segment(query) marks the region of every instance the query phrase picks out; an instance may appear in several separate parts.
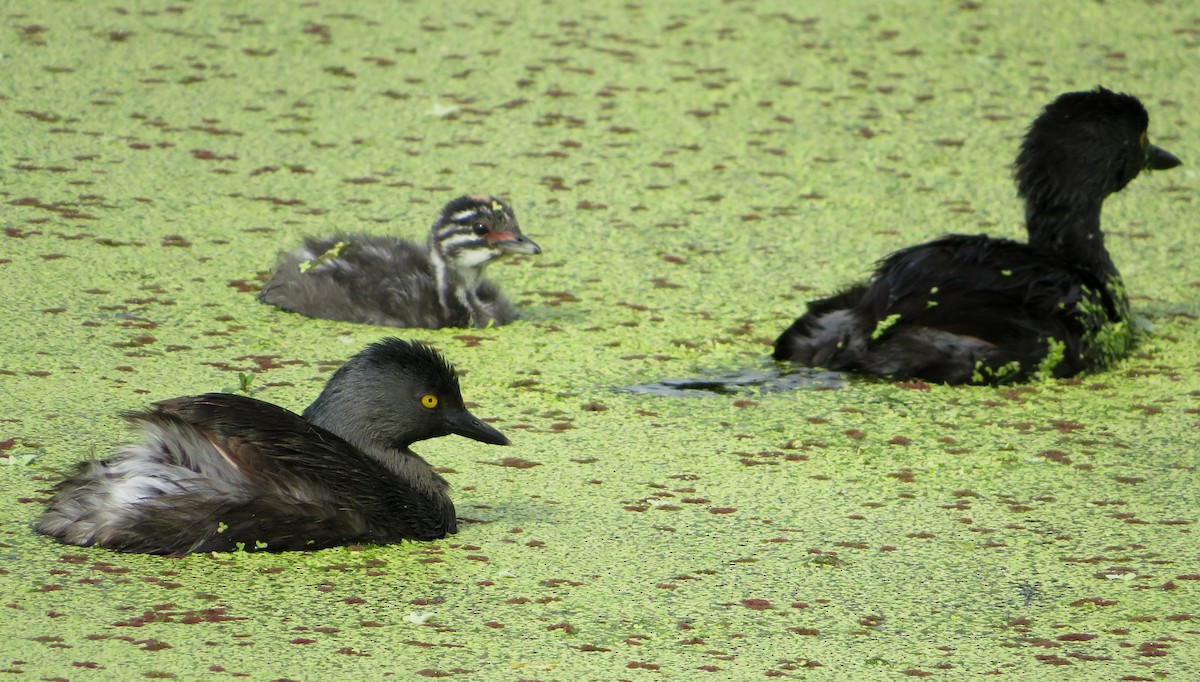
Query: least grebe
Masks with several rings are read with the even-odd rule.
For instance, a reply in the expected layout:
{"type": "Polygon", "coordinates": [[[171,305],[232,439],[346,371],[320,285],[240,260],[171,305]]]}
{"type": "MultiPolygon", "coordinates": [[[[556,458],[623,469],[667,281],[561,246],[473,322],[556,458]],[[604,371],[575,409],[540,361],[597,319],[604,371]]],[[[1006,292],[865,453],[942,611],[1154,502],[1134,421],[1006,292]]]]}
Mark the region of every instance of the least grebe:
{"type": "Polygon", "coordinates": [[[390,338],[367,347],[338,369],[302,416],[275,405],[244,396],[214,393],[155,402],[150,410],[123,415],[141,435],[141,442],[124,447],[108,460],[83,462],[74,476],[59,483],[35,530],[70,544],[160,554],[243,549],[273,551],[313,549],[351,543],[387,543],[405,540],[434,540],[456,532],[456,518],[445,480],[409,447],[413,442],[454,433],[489,444],[508,445],[503,434],[473,416],[464,406],[455,371],[436,351],[419,343],[390,338]]]}
{"type": "Polygon", "coordinates": [[[433,225],[427,243],[420,244],[396,238],[348,234],[306,240],[304,246],[283,255],[259,296],[261,301],[311,317],[408,328],[479,327],[507,324],[519,318],[519,312],[482,273],[485,265],[507,254],[540,254],[541,248],[522,233],[511,206],[489,195],[461,196],[446,204],[433,225]]]}
{"type": "Polygon", "coordinates": [[[1147,142],[1148,112],[1135,97],[1099,88],[1093,91],[1065,93],[1048,105],[1032,123],[1014,165],[1018,192],[1024,200],[1028,243],[980,236],[953,235],[900,250],[880,261],[870,280],[815,302],[775,342],[774,359],[899,379],[919,379],[933,382],[993,384],[1024,381],[1035,376],[1064,377],[1103,368],[1128,355],[1137,339],[1122,281],[1105,247],[1100,218],[1103,199],[1124,187],[1144,169],[1165,170],[1181,164],[1175,156],[1147,142]]]}

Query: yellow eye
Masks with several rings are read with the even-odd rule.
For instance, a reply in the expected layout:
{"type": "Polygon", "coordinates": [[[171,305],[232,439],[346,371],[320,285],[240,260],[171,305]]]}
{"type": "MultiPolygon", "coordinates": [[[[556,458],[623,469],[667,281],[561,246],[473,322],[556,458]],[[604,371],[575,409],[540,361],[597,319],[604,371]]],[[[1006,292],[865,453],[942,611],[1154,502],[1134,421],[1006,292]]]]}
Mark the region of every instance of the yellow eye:
{"type": "Polygon", "coordinates": [[[1148,140],[1147,133],[1148,132],[1144,131],[1141,134],[1139,141],[1139,145],[1144,148],[1147,144],[1148,140]]]}
{"type": "Polygon", "coordinates": [[[435,408],[438,404],[439,401],[436,395],[430,394],[425,394],[421,399],[421,404],[425,407],[431,409],[435,408]]]}

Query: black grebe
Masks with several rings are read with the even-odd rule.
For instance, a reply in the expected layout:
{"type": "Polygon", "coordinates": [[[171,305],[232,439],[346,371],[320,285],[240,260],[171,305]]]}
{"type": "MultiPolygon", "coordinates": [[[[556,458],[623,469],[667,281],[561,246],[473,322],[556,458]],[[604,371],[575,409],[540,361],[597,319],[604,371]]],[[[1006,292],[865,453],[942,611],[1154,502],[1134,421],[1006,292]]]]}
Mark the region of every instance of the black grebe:
{"type": "Polygon", "coordinates": [[[244,549],[272,551],[314,549],[350,543],[377,543],[438,539],[456,531],[456,518],[445,480],[408,447],[414,442],[454,433],[486,443],[507,445],[506,437],[465,410],[454,369],[435,351],[421,344],[390,338],[365,348],[332,375],[318,398],[300,416],[278,406],[242,396],[215,393],[156,402],[151,410],[124,415],[141,433],[141,443],[124,447],[109,460],[82,462],[76,475],[58,484],[53,498],[36,524],[36,531],[70,544],[158,554],[244,549]]]}
{"type": "Polygon", "coordinates": [[[984,236],[953,235],[895,252],[880,262],[869,282],[853,286],[830,298],[809,302],[808,311],[775,340],[774,359],[880,376],[948,383],[996,384],[1023,381],[1035,376],[1069,377],[1083,371],[1102,369],[1130,353],[1136,336],[1121,278],[1105,247],[1100,222],[1102,201],[1123,188],[1144,169],[1165,170],[1181,164],[1175,156],[1147,142],[1148,114],[1136,98],[1097,87],[1096,91],[1065,93],[1046,107],[1031,125],[1014,165],[1019,195],[1024,198],[1028,244],[984,236]]]}
{"type": "Polygon", "coordinates": [[[508,324],[520,316],[516,307],[501,295],[497,287],[482,276],[485,265],[506,254],[539,254],[542,249],[522,233],[511,208],[491,195],[462,196],[448,203],[442,210],[425,245],[394,238],[346,234],[324,238],[308,238],[303,246],[282,256],[258,299],[284,309],[317,318],[408,328],[479,327],[508,324]]]}

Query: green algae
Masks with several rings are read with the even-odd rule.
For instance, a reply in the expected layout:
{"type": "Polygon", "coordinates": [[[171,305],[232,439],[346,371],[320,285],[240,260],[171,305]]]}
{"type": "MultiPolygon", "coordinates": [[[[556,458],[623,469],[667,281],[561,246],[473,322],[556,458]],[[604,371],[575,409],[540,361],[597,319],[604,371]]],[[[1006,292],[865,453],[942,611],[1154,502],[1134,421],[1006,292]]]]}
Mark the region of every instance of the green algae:
{"type": "Polygon", "coordinates": [[[336,258],[345,247],[349,245],[349,242],[338,241],[326,251],[314,259],[301,261],[298,266],[301,273],[305,273],[314,267],[336,258]]]}
{"type": "Polygon", "coordinates": [[[1189,131],[1200,94],[1187,78],[1199,46],[1197,13],[1174,5],[987,3],[673,3],[457,3],[453,14],[434,3],[282,6],[212,2],[163,6],[25,2],[6,8],[0,92],[8,154],[0,190],[6,349],[0,359],[0,455],[17,464],[0,468],[0,575],[6,643],[0,670],[69,679],[181,678],[240,673],[255,679],[379,678],[385,674],[472,679],[886,678],[997,673],[1020,679],[1189,679],[1199,669],[1196,522],[1198,243],[1190,233],[1198,149],[1189,131]],[[102,457],[126,437],[115,414],[163,397],[228,388],[301,410],[340,361],[391,330],[305,319],[256,303],[253,294],[278,253],[309,233],[372,232],[423,238],[439,205],[463,191],[503,194],[546,253],[489,268],[525,319],[504,329],[412,331],[441,348],[463,372],[464,397],[515,441],[503,452],[451,437],[417,447],[453,484],[463,530],[445,541],[279,555],[144,557],[57,545],[30,532],[51,481],[79,458],[102,457]],[[770,341],[815,297],[861,277],[889,250],[952,231],[1022,236],[1009,165],[1028,120],[1058,92],[1101,84],[1144,98],[1154,140],[1184,160],[1183,168],[1140,178],[1106,204],[1105,227],[1135,315],[1151,323],[1134,354],[1104,374],[997,390],[847,380],[820,390],[747,390],[709,397],[665,397],[616,390],[676,377],[762,372],[770,341]]]}

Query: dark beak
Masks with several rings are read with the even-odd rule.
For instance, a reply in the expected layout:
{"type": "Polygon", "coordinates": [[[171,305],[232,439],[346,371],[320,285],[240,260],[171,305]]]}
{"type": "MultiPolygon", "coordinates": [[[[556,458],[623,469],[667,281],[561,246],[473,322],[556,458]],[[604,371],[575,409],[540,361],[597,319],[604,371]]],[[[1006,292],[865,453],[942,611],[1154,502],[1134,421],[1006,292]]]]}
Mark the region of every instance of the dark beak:
{"type": "Polygon", "coordinates": [[[541,253],[541,248],[532,240],[522,234],[517,233],[513,233],[511,237],[497,243],[504,252],[510,253],[535,255],[541,253]]]}
{"type": "Polygon", "coordinates": [[[1147,168],[1153,170],[1164,170],[1176,167],[1182,164],[1180,160],[1172,154],[1154,145],[1147,145],[1146,151],[1147,159],[1147,168]]]}
{"type": "Polygon", "coordinates": [[[500,432],[491,426],[481,421],[466,410],[442,413],[442,418],[450,432],[459,435],[488,444],[501,445],[509,445],[510,441],[500,432]]]}

